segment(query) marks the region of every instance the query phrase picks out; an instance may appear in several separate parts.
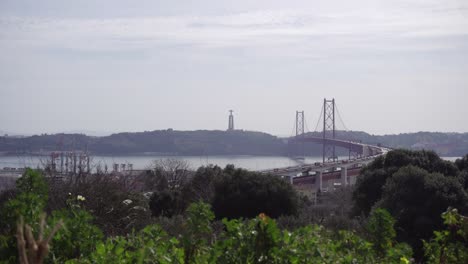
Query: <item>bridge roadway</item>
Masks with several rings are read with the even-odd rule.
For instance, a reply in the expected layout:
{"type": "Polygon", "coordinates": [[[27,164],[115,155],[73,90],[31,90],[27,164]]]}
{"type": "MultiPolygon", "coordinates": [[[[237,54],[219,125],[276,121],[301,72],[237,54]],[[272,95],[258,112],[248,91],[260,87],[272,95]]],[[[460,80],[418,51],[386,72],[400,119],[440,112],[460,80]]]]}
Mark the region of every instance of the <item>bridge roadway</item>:
{"type": "Polygon", "coordinates": [[[343,148],[347,149],[351,152],[358,154],[360,156],[373,156],[377,154],[383,153],[389,150],[383,147],[368,144],[364,144],[360,142],[356,142],[347,140],[333,139],[319,137],[307,136],[295,136],[290,141],[299,143],[304,142],[308,142],[320,144],[332,145],[343,148]]]}
{"type": "MultiPolygon", "coordinates": [[[[348,184],[348,174],[347,176],[348,169],[351,170],[358,168],[371,162],[378,157],[386,154],[390,149],[383,147],[365,144],[358,142],[347,141],[343,140],[325,139],[326,144],[333,144],[336,146],[347,148],[352,151],[358,154],[358,158],[348,160],[334,161],[322,163],[318,162],[311,164],[302,164],[295,166],[285,167],[259,171],[261,173],[279,176],[285,176],[290,178],[292,183],[306,180],[314,182],[314,183],[318,189],[322,189],[322,173],[332,173],[337,171],[336,168],[341,168],[340,176],[343,184],[348,184]],[[314,175],[310,175],[310,171],[316,174],[314,175]],[[295,182],[294,178],[298,178],[295,182]],[[309,178],[315,178],[313,179],[307,179],[309,178]]],[[[315,137],[305,137],[299,138],[297,137],[292,139],[305,142],[323,143],[325,141],[321,138],[315,137]]],[[[323,179],[327,180],[327,176],[323,179]]]]}
{"type": "Polygon", "coordinates": [[[356,159],[336,161],[334,162],[326,162],[324,163],[318,162],[311,164],[301,164],[296,166],[284,167],[258,171],[260,173],[273,175],[280,176],[284,176],[295,177],[304,175],[304,173],[309,172],[324,172],[331,171],[336,168],[355,168],[360,166],[365,165],[373,161],[377,157],[384,154],[377,154],[377,155],[358,158],[356,159]]]}

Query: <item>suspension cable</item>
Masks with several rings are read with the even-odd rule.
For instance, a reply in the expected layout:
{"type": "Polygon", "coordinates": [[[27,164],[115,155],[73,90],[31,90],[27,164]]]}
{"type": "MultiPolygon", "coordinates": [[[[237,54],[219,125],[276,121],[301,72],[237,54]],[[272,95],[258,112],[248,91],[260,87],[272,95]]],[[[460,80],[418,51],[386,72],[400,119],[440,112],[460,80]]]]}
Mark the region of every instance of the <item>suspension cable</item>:
{"type": "Polygon", "coordinates": [[[314,132],[318,132],[318,130],[317,130],[321,120],[322,120],[323,111],[323,107],[321,107],[321,113],[320,113],[318,121],[314,130],[314,132]]]}
{"type": "Polygon", "coordinates": [[[296,120],[294,120],[293,125],[291,132],[290,137],[294,137],[296,133],[296,120]]]}
{"type": "Polygon", "coordinates": [[[306,119],[304,118],[305,129],[304,134],[308,132],[310,132],[308,127],[306,119]]]}
{"type": "Polygon", "coordinates": [[[344,122],[342,118],[338,109],[337,105],[335,105],[335,109],[336,108],[339,119],[345,130],[345,131],[349,131],[344,122]]]}

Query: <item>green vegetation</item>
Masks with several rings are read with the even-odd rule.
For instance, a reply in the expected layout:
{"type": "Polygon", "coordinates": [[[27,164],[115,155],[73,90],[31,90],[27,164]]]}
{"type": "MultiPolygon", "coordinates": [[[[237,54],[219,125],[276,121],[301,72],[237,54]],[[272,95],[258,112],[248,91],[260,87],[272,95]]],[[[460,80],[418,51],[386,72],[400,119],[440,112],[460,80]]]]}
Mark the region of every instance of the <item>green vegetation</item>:
{"type": "MultiPolygon", "coordinates": [[[[80,195],[69,195],[66,207],[58,211],[54,211],[49,219],[45,229],[49,231],[61,218],[63,222],[63,228],[59,229],[50,244],[50,252],[44,260],[48,263],[217,263],[315,263],[319,262],[332,263],[368,263],[372,262],[391,263],[406,261],[410,258],[410,251],[401,250],[390,243],[379,255],[374,251],[371,243],[349,231],[332,232],[315,225],[297,229],[292,231],[280,230],[274,221],[262,213],[250,220],[222,220],[224,230],[215,236],[213,234],[214,214],[207,203],[192,203],[185,212],[185,220],[178,237],[171,237],[159,225],[151,224],[137,232],[133,231],[123,236],[110,236],[104,239],[100,230],[91,223],[92,216],[82,208],[88,199],[80,195]]],[[[28,170],[23,178],[18,181],[19,196],[5,204],[4,211],[15,211],[9,204],[24,204],[32,201],[21,200],[23,196],[40,198],[43,193],[44,180],[36,171],[28,170]],[[22,188],[25,181],[31,188],[22,188]]],[[[1,258],[5,263],[17,261],[16,244],[5,247],[1,258]]],[[[29,219],[33,232],[43,234],[39,227],[40,217],[29,219]]],[[[1,237],[15,237],[6,232],[1,237]]],[[[25,251],[29,254],[33,249],[26,246],[25,251]]]]}
{"type": "Polygon", "coordinates": [[[225,169],[215,166],[200,167],[189,181],[186,166],[171,160],[167,161],[162,164],[158,164],[146,181],[153,192],[149,204],[153,216],[163,216],[170,217],[183,213],[190,202],[202,201],[211,204],[217,219],[228,218],[253,218],[262,212],[274,218],[284,215],[295,215],[298,210],[298,197],[292,186],[279,178],[248,171],[243,169],[237,169],[228,164],[225,169]],[[166,167],[165,173],[161,171],[161,167],[166,167]]]}
{"type": "Polygon", "coordinates": [[[443,228],[443,223],[440,216],[448,207],[458,208],[465,215],[468,211],[468,194],[464,184],[467,179],[466,168],[461,165],[463,160],[457,161],[458,167],[450,162],[442,160],[433,152],[420,151],[397,150],[388,153],[385,158],[378,158],[362,171],[362,175],[359,178],[353,196],[355,203],[354,212],[358,215],[362,214],[366,215],[375,208],[385,208],[396,219],[395,226],[397,231],[397,240],[411,245],[417,258],[421,259],[423,255],[423,245],[422,241],[430,239],[434,231],[443,228]]]}
{"type": "Polygon", "coordinates": [[[275,218],[284,215],[292,215],[297,213],[298,207],[298,197],[291,185],[285,184],[284,180],[279,178],[246,171],[241,169],[234,169],[233,166],[227,166],[224,171],[226,175],[219,180],[215,185],[213,201],[212,200],[213,209],[218,219],[227,218],[231,219],[236,218],[251,218],[263,212],[268,215],[275,218]]]}
{"type": "Polygon", "coordinates": [[[456,209],[449,208],[442,216],[444,223],[448,228],[442,231],[434,231],[434,237],[428,242],[423,240],[425,255],[429,263],[468,263],[468,252],[467,248],[468,242],[468,218],[460,215],[456,209]]]}
{"type": "Polygon", "coordinates": [[[374,248],[378,254],[384,254],[387,248],[391,248],[396,235],[394,228],[395,221],[390,214],[385,209],[378,208],[372,212],[369,218],[367,225],[367,229],[369,233],[370,239],[373,242],[374,248]]]}
{"type": "Polygon", "coordinates": [[[346,209],[349,205],[346,201],[350,190],[345,188],[328,196],[331,202],[320,201],[324,196],[318,197],[319,204],[315,205],[305,197],[299,196],[287,182],[275,177],[262,175],[229,166],[223,169],[216,166],[201,167],[195,172],[187,171],[183,163],[171,161],[160,161],[147,173],[135,178],[113,178],[108,175],[91,175],[86,178],[59,181],[43,177],[39,171],[29,170],[17,181],[16,190],[3,197],[0,206],[0,263],[283,263],[468,263],[468,220],[466,216],[468,201],[465,185],[468,155],[455,163],[442,161],[433,152],[397,150],[389,153],[387,157],[378,159],[365,168],[353,192],[355,218],[351,218],[346,209]],[[47,212],[49,217],[45,218],[43,212],[47,212]]]}

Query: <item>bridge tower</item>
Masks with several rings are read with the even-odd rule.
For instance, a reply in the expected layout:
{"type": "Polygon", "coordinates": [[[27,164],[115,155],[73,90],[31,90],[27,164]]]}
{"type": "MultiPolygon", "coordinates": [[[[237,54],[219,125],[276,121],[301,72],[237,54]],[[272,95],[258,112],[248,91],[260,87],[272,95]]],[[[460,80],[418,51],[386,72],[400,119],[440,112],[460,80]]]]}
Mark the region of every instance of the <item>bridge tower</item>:
{"type": "Polygon", "coordinates": [[[304,125],[305,127],[304,116],[304,111],[296,111],[296,136],[299,136],[304,134],[305,132],[304,125]]]}
{"type": "Polygon", "coordinates": [[[334,161],[337,159],[335,149],[335,145],[326,143],[326,139],[335,139],[335,99],[328,100],[324,97],[323,110],[323,161],[324,163],[328,160],[332,159],[334,161]]]}
{"type": "Polygon", "coordinates": [[[230,114],[229,116],[228,131],[233,131],[234,129],[234,121],[233,110],[229,110],[230,114]]]}

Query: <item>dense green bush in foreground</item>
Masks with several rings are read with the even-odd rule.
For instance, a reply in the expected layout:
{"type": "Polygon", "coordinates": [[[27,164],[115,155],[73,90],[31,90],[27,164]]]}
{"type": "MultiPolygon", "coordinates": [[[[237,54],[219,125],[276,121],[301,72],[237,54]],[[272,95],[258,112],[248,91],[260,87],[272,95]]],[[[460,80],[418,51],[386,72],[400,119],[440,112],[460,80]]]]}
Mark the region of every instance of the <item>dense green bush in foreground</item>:
{"type": "MultiPolygon", "coordinates": [[[[127,232],[121,235],[104,234],[95,224],[94,218],[95,210],[88,211],[87,202],[93,198],[74,193],[69,194],[64,207],[51,211],[44,227],[41,223],[41,213],[47,210],[48,197],[47,184],[39,171],[27,170],[24,176],[17,181],[17,195],[0,205],[0,263],[15,263],[19,261],[18,252],[25,252],[31,256],[35,255],[46,256],[44,263],[294,263],[413,263],[411,247],[404,243],[396,243],[397,233],[394,228],[396,221],[386,210],[374,207],[369,216],[364,232],[327,230],[323,226],[310,224],[299,228],[280,229],[275,221],[262,213],[250,220],[236,219],[224,219],[220,222],[215,222],[215,215],[211,210],[210,205],[202,202],[191,203],[185,211],[184,216],[176,219],[179,223],[176,234],[172,234],[160,225],[150,224],[139,230],[127,232]],[[52,237],[48,247],[36,247],[32,244],[43,245],[44,241],[56,226],[61,227],[52,237]],[[24,238],[28,243],[22,245],[17,238],[24,238]],[[26,225],[16,227],[22,220],[26,225]]],[[[446,229],[434,230],[432,238],[423,241],[426,263],[468,263],[468,219],[462,216],[454,209],[448,209],[442,216],[446,229]]],[[[32,261],[28,263],[41,263],[32,261]]]]}
{"type": "Polygon", "coordinates": [[[396,241],[408,243],[412,247],[417,259],[422,261],[424,253],[424,247],[423,240],[429,240],[433,235],[434,230],[439,230],[445,227],[440,215],[450,207],[457,208],[461,214],[468,214],[468,156],[458,160],[455,163],[441,159],[435,152],[428,151],[394,150],[376,159],[362,170],[355,187],[353,195],[355,215],[367,215],[376,208],[385,208],[395,219],[396,241]]]}

